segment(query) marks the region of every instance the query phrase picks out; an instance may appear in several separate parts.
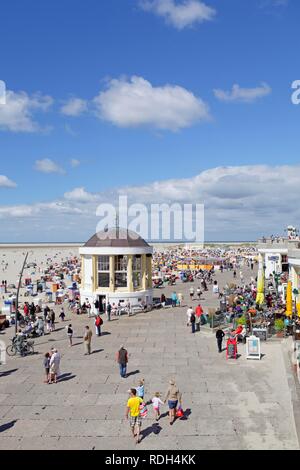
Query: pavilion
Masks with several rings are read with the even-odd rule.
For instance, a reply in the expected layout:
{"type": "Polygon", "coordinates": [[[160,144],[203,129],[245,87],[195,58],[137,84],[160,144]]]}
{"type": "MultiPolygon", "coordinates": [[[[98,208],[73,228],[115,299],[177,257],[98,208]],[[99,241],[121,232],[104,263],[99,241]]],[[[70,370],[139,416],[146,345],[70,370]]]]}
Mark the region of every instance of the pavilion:
{"type": "Polygon", "coordinates": [[[92,306],[97,299],[99,303],[102,312],[104,302],[113,304],[126,303],[129,301],[132,307],[139,305],[151,305],[153,300],[152,281],[152,264],[153,248],[143,239],[137,233],[121,228],[108,229],[108,230],[96,233],[79,251],[82,259],[82,278],[80,291],[81,301],[83,303],[88,299],[92,306]]]}

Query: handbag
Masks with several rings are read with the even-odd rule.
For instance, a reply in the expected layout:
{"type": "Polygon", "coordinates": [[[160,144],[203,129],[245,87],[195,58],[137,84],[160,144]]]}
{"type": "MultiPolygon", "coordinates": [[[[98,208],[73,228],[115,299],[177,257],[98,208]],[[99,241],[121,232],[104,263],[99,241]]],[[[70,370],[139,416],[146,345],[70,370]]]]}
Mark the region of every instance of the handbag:
{"type": "Polygon", "coordinates": [[[184,415],[184,413],[182,407],[180,406],[177,411],[176,413],[176,417],[178,418],[182,418],[184,415]]]}

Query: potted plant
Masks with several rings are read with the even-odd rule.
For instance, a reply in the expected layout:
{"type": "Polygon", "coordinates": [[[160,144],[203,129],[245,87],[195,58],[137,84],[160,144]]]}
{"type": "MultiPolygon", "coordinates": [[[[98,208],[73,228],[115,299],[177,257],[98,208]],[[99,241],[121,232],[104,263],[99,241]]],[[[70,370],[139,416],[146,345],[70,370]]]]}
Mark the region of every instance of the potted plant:
{"type": "Polygon", "coordinates": [[[242,326],[246,325],[247,321],[246,323],[246,319],[244,315],[242,316],[241,317],[237,319],[237,325],[244,325],[242,326]]]}
{"type": "Polygon", "coordinates": [[[282,319],[278,319],[276,320],[275,321],[275,326],[276,336],[279,337],[283,337],[284,325],[284,321],[282,319]]]}

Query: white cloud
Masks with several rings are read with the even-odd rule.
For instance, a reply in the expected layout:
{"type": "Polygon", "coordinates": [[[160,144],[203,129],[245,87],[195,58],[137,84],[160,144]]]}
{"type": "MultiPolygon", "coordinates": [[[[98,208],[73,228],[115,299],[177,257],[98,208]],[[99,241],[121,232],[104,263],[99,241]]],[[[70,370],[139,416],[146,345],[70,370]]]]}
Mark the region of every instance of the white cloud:
{"type": "Polygon", "coordinates": [[[141,0],[140,3],[141,8],[164,18],[171,25],[180,30],[193,25],[196,23],[200,23],[211,20],[215,17],[216,13],[215,9],[206,5],[203,1],[197,0],[184,0],[180,1],[174,0],[141,0]]]}
{"type": "Polygon", "coordinates": [[[6,176],[4,175],[0,175],[0,187],[10,188],[14,188],[18,185],[17,184],[6,176]]]}
{"type": "Polygon", "coordinates": [[[72,116],[76,117],[84,113],[88,109],[87,102],[88,101],[78,98],[71,98],[68,102],[67,101],[63,107],[62,105],[61,112],[61,113],[67,116],[72,116]]]}
{"type": "MultiPolygon", "coordinates": [[[[99,220],[96,216],[96,209],[100,202],[108,202],[117,206],[119,194],[127,194],[129,204],[136,202],[148,205],[152,203],[203,203],[205,207],[205,225],[206,239],[229,240],[254,240],[259,236],[280,233],[289,224],[297,226],[300,218],[299,196],[300,178],[300,165],[290,166],[249,165],[245,166],[219,167],[206,170],[191,178],[157,181],[150,184],[91,194],[84,188],[76,188],[65,195],[63,199],[41,204],[10,206],[0,206],[0,216],[3,221],[0,237],[5,241],[10,233],[12,241],[17,236],[14,232],[14,218],[27,220],[25,227],[27,239],[42,241],[49,238],[48,221],[56,228],[55,232],[56,240],[77,241],[84,241],[95,232],[99,220]],[[35,225],[35,229],[29,234],[30,225],[35,225]]],[[[23,229],[18,236],[18,241],[23,241],[24,233],[23,229]]]]}
{"type": "Polygon", "coordinates": [[[86,191],[84,187],[78,187],[80,188],[76,188],[71,191],[64,194],[64,198],[69,201],[77,202],[81,202],[85,203],[90,202],[97,200],[97,196],[86,191]]]}
{"type": "Polygon", "coordinates": [[[40,172],[49,174],[52,173],[64,174],[65,172],[63,168],[62,168],[56,163],[50,159],[47,158],[40,160],[37,160],[35,163],[34,169],[40,172]]]}
{"type": "Polygon", "coordinates": [[[81,163],[78,159],[71,159],[70,163],[72,168],[74,168],[78,167],[81,163]]]}
{"type": "Polygon", "coordinates": [[[219,89],[214,90],[215,97],[221,101],[228,102],[240,102],[251,103],[255,101],[260,98],[264,97],[271,94],[272,90],[270,86],[266,83],[262,83],[261,86],[254,88],[241,88],[238,84],[234,84],[231,91],[226,91],[219,89]]]}
{"type": "Polygon", "coordinates": [[[208,106],[191,92],[179,86],[167,85],[159,87],[155,87],[148,81],[141,77],[134,76],[129,80],[123,78],[117,79],[113,79],[108,83],[107,90],[101,92],[94,100],[97,109],[97,113],[99,117],[110,122],[119,127],[127,127],[150,126],[159,129],[176,131],[182,128],[188,127],[200,121],[207,120],[210,118],[208,106]]]}
{"type": "Polygon", "coordinates": [[[8,90],[6,93],[6,104],[0,106],[0,130],[16,132],[36,132],[42,130],[41,126],[34,120],[33,115],[36,112],[43,112],[47,111],[54,101],[50,96],[44,96],[40,94],[36,94],[31,96],[24,92],[15,93],[15,92],[8,90]]]}

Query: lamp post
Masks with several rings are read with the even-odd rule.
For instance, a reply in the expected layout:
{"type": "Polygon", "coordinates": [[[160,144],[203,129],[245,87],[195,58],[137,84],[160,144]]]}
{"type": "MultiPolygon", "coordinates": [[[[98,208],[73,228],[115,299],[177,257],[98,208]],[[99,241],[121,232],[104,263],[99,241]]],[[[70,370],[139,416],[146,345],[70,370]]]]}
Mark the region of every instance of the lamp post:
{"type": "Polygon", "coordinates": [[[19,297],[21,286],[23,273],[26,265],[29,254],[29,252],[27,252],[27,253],[24,260],[23,266],[21,270],[19,280],[17,292],[16,297],[16,303],[15,307],[16,311],[15,316],[15,336],[17,335],[18,319],[18,313],[19,297]]]}
{"type": "Polygon", "coordinates": [[[265,277],[266,269],[266,265],[264,262],[263,266],[264,280],[264,293],[263,291],[264,295],[264,299],[265,298],[266,290],[266,275],[265,277]]]}

